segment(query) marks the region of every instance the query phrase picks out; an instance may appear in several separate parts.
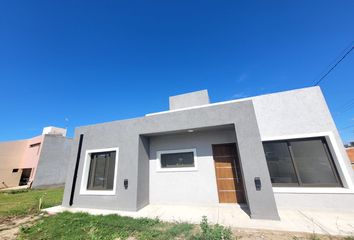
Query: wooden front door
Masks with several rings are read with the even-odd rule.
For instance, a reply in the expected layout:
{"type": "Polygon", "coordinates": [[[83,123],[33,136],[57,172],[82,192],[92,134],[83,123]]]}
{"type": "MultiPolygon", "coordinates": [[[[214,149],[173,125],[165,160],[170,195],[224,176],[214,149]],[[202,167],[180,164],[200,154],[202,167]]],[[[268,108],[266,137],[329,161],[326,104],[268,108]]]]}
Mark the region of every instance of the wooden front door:
{"type": "Polygon", "coordinates": [[[217,184],[219,200],[220,203],[245,203],[245,198],[243,185],[243,181],[241,173],[240,164],[238,157],[236,145],[235,143],[231,143],[227,144],[218,144],[212,145],[216,176],[216,180],[217,184]]]}

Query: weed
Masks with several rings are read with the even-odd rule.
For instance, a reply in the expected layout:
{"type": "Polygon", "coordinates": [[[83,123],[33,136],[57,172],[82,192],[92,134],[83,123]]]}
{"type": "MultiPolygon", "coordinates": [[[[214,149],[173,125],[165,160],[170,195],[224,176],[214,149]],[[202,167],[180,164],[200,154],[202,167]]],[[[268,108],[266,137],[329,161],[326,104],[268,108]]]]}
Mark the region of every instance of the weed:
{"type": "Polygon", "coordinates": [[[232,233],[230,228],[226,228],[222,226],[217,224],[213,226],[211,226],[208,222],[207,218],[204,215],[200,224],[201,232],[192,238],[192,239],[199,240],[231,240],[232,238],[232,233]]]}
{"type": "Polygon", "coordinates": [[[320,240],[320,239],[314,232],[309,238],[309,240],[320,240]]]}

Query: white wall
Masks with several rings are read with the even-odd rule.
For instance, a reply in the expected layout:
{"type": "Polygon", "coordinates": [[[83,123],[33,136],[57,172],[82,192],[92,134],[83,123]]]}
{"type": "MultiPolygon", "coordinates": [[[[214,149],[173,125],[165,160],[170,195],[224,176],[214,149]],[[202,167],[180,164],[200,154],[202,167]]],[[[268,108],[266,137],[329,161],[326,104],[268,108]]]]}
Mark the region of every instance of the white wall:
{"type": "Polygon", "coordinates": [[[53,127],[54,126],[51,126],[43,128],[42,135],[50,134],[55,135],[60,135],[65,137],[66,135],[67,129],[63,128],[53,127]]]}
{"type": "Polygon", "coordinates": [[[150,144],[150,203],[153,204],[161,203],[166,204],[218,204],[218,198],[214,162],[212,155],[212,144],[235,142],[235,134],[234,130],[215,130],[211,131],[207,131],[179,134],[150,137],[150,144]],[[157,159],[156,151],[183,149],[190,149],[195,147],[197,154],[196,159],[198,167],[197,171],[181,172],[157,172],[157,159]]]}
{"type": "Polygon", "coordinates": [[[298,134],[329,131],[335,131],[336,128],[319,87],[315,87],[311,88],[307,88],[259,96],[252,98],[259,128],[260,134],[262,138],[276,137],[277,136],[298,134]]]}
{"type": "Polygon", "coordinates": [[[331,207],[336,208],[339,202],[348,207],[349,198],[354,203],[353,171],[351,169],[349,161],[336,127],[321,91],[319,87],[312,88],[308,88],[254,97],[253,102],[262,141],[269,140],[298,138],[316,136],[327,136],[330,140],[329,144],[333,146],[335,156],[334,161],[339,173],[341,179],[345,188],[338,189],[328,188],[273,188],[276,200],[278,206],[285,207],[320,207],[319,201],[326,207],[331,207]],[[345,198],[348,201],[341,200],[345,198]]]}

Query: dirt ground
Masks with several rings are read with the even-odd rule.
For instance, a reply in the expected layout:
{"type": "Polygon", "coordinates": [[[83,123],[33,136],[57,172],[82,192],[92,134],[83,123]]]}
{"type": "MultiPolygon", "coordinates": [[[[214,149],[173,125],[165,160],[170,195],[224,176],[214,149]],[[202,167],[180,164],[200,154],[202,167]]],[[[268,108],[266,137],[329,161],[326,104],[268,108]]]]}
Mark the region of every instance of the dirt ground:
{"type": "Polygon", "coordinates": [[[30,216],[20,217],[6,217],[0,218],[0,239],[3,240],[9,240],[16,239],[17,234],[20,230],[20,226],[25,224],[27,225],[32,223],[41,217],[41,215],[28,215],[30,216]]]}
{"type": "Polygon", "coordinates": [[[308,239],[315,240],[335,240],[344,239],[344,237],[330,236],[316,234],[316,235],[308,233],[287,232],[283,231],[260,230],[251,229],[232,229],[234,234],[236,237],[236,239],[249,240],[310,240],[308,239]]]}

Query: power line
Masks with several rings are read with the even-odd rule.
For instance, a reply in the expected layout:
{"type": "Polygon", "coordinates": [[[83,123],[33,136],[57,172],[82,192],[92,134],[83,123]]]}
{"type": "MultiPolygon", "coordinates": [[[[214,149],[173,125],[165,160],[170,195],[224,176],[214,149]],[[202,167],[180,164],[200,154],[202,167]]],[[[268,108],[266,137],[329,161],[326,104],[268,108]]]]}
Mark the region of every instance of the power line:
{"type": "Polygon", "coordinates": [[[339,63],[345,59],[354,48],[354,43],[349,50],[345,52],[345,54],[330,68],[319,80],[315,82],[313,86],[317,86],[325,77],[329,75],[329,73],[333,71],[338,65],[339,63]]]}
{"type": "Polygon", "coordinates": [[[331,63],[326,66],[326,68],[324,68],[322,72],[315,77],[317,78],[314,78],[313,83],[317,82],[316,81],[316,79],[318,79],[327,72],[327,68],[328,69],[333,65],[339,60],[341,56],[343,56],[352,45],[353,43],[354,45],[354,41],[351,41],[338,55],[335,59],[333,59],[331,63]]]}

